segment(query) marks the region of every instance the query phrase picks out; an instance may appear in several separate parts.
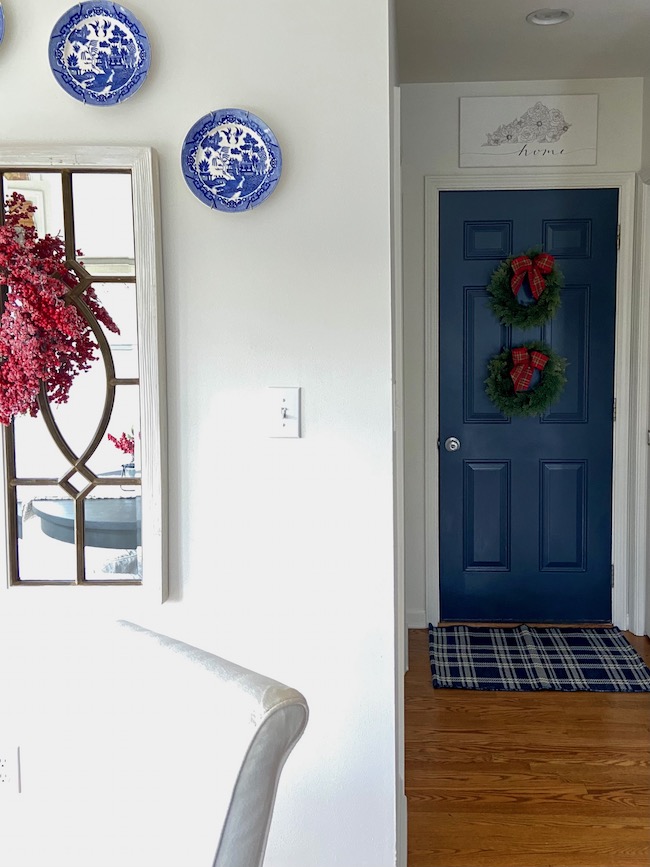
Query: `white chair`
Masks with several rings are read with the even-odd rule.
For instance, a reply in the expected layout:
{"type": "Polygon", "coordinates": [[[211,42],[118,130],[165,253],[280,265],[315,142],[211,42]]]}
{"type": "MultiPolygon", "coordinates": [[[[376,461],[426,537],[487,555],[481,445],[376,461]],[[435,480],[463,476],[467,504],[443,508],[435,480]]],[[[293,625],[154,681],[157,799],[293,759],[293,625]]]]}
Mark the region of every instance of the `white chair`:
{"type": "MultiPolygon", "coordinates": [[[[131,623],[118,621],[130,633],[129,652],[166,675],[158,682],[170,696],[177,693],[186,713],[194,701],[199,719],[190,712],[182,724],[187,729],[187,718],[197,718],[197,726],[185,736],[189,739],[222,739],[221,754],[227,758],[228,768],[202,767],[196,771],[215,781],[221,791],[215,800],[228,806],[220,825],[212,829],[216,851],[213,861],[204,867],[262,867],[278,784],[285,761],[303,733],[308,720],[308,704],[298,691],[258,673],[253,672],[210,653],[131,623]],[[200,695],[205,691],[210,692],[211,696],[200,695]]],[[[136,690],[144,690],[143,708],[151,699],[156,706],[158,686],[141,681],[141,671],[134,674],[136,690]]],[[[170,738],[178,739],[178,731],[170,731],[170,738]]],[[[190,790],[185,796],[190,799],[194,796],[190,790]]],[[[211,788],[209,794],[212,799],[215,793],[211,788]]]]}

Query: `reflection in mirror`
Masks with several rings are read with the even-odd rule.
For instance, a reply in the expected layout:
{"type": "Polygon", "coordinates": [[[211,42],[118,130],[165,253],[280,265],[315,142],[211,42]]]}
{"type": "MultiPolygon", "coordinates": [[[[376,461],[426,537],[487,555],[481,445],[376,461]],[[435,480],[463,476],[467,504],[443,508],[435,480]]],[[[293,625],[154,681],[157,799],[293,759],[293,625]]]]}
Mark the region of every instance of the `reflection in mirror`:
{"type": "Polygon", "coordinates": [[[89,270],[94,274],[115,273],[129,275],[133,274],[134,248],[131,192],[131,178],[129,174],[103,173],[71,173],[72,195],[74,206],[74,231],[76,248],[83,252],[82,257],[89,270]],[[124,267],[113,272],[109,270],[115,262],[122,262],[124,267]]]}
{"type": "MultiPolygon", "coordinates": [[[[37,268],[56,268],[50,260],[43,264],[44,247],[53,237],[62,239],[61,265],[55,276],[64,285],[59,306],[73,311],[91,349],[74,370],[64,355],[42,375],[34,413],[13,411],[5,430],[5,488],[10,584],[141,584],[143,580],[143,501],[147,503],[147,480],[159,497],[160,481],[142,472],[144,454],[149,469],[154,467],[146,438],[153,439],[152,456],[161,452],[151,432],[152,417],[143,418],[139,359],[142,349],[139,331],[138,273],[136,266],[131,172],[122,170],[16,170],[13,166],[0,173],[5,227],[3,254],[14,240],[14,256],[41,255],[37,268]],[[69,391],[61,390],[59,381],[67,376],[69,391]]],[[[0,324],[0,340],[16,326],[28,305],[18,299],[23,287],[3,257],[3,315],[0,324]]],[[[49,319],[58,317],[56,306],[49,319]]]]}
{"type": "Polygon", "coordinates": [[[60,175],[55,172],[36,173],[32,172],[5,172],[3,179],[3,201],[11,197],[14,192],[23,196],[28,206],[33,206],[36,210],[29,215],[25,213],[23,222],[27,225],[33,225],[41,239],[47,234],[54,236],[63,236],[64,228],[63,205],[63,196],[60,175]]]}
{"type": "Polygon", "coordinates": [[[70,583],[70,576],[76,573],[76,555],[75,546],[57,538],[53,531],[57,525],[52,521],[47,521],[44,528],[41,516],[40,507],[56,506],[73,511],[75,502],[61,491],[53,495],[53,489],[48,486],[21,486],[17,487],[17,505],[16,514],[18,533],[18,557],[20,564],[20,579],[25,582],[37,582],[70,583]]]}

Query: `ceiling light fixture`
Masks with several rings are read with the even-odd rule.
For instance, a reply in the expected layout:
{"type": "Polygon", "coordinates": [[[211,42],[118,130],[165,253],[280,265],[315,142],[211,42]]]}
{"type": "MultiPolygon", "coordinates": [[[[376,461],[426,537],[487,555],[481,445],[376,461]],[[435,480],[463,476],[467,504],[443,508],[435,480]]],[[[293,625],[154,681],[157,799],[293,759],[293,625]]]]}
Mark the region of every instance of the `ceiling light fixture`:
{"type": "Polygon", "coordinates": [[[527,15],[526,19],[529,23],[537,25],[550,25],[559,24],[569,20],[573,17],[574,12],[569,10],[544,8],[535,11],[527,15]]]}

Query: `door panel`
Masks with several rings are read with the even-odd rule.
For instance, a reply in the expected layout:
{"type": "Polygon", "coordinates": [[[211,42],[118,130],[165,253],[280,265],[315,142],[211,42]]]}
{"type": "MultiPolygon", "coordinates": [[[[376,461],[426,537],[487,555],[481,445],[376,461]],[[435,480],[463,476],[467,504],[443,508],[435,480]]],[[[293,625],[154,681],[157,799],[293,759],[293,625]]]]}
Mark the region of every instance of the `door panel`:
{"type": "MultiPolygon", "coordinates": [[[[570,368],[567,374],[567,382],[563,392],[558,400],[541,420],[541,424],[574,423],[588,423],[589,343],[590,307],[590,286],[573,285],[565,287],[562,293],[562,305],[555,318],[545,325],[542,330],[542,338],[552,347],[561,346],[563,356],[570,359],[570,368]]],[[[610,402],[608,411],[612,408],[610,402]]]]}
{"type": "Polygon", "coordinates": [[[464,469],[464,510],[463,521],[467,531],[464,535],[465,542],[464,571],[509,571],[509,522],[510,516],[509,501],[509,489],[510,464],[506,461],[468,461],[463,463],[464,469]]]}
{"type": "Polygon", "coordinates": [[[440,442],[453,435],[461,440],[460,451],[440,451],[440,561],[441,619],[446,620],[551,622],[609,621],[611,617],[610,563],[611,544],[612,417],[618,192],[606,190],[566,190],[442,192],[440,199],[440,442]],[[505,346],[515,346],[542,339],[568,360],[566,388],[559,399],[542,418],[505,418],[486,397],[484,384],[489,359],[505,346]],[[565,280],[560,311],[550,324],[527,330],[501,326],[491,311],[486,287],[494,270],[504,257],[538,246],[553,254],[565,280]]]}
{"type": "Polygon", "coordinates": [[[586,461],[542,461],[540,485],[541,517],[540,550],[541,550],[540,571],[584,571],[587,564],[587,558],[585,517],[586,513],[586,468],[586,461]]]}

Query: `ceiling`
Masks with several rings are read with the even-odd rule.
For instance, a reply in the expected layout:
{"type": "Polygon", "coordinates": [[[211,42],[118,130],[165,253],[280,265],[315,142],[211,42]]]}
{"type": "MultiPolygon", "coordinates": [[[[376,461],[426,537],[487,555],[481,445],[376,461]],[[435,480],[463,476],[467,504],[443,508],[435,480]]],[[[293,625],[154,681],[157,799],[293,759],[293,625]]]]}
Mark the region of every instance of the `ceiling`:
{"type": "Polygon", "coordinates": [[[400,83],[595,78],[650,76],[650,0],[551,0],[401,0],[395,0],[400,83]],[[549,7],[574,11],[574,18],[562,24],[553,26],[534,26],[526,22],[526,15],[534,10],[549,7]]]}

